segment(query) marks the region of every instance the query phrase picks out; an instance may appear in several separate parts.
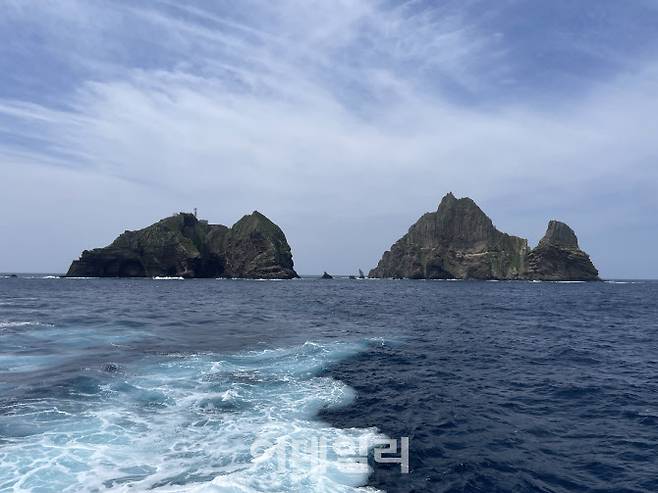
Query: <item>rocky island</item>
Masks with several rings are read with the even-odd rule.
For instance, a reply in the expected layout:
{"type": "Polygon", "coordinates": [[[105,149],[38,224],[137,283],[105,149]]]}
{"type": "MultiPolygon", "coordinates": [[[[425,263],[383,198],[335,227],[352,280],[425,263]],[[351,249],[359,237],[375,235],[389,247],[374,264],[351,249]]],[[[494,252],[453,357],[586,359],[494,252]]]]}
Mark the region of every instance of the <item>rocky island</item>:
{"type": "Polygon", "coordinates": [[[282,230],[261,213],[256,211],[242,218],[230,228],[198,219],[193,213],[180,213],[169,217],[138,231],[125,231],[107,247],[84,251],[78,260],[73,261],[67,273],[66,277],[149,277],[166,276],[190,278],[246,278],[289,279],[298,277],[293,267],[291,249],[282,230]]]}
{"type": "Polygon", "coordinates": [[[526,239],[506,234],[496,229],[491,220],[471,198],[456,198],[451,192],[442,199],[436,212],[424,214],[382,257],[376,268],[370,271],[369,277],[382,278],[513,280],[571,280],[588,281],[599,280],[598,272],[590,260],[588,255],[579,248],[576,235],[570,227],[558,221],[550,221],[546,234],[535,249],[530,249],[526,239]]]}
{"type": "Polygon", "coordinates": [[[527,258],[528,272],[528,278],[536,280],[598,280],[598,271],[594,266],[588,255],[579,248],[577,237],[572,229],[564,223],[552,219],[549,224],[545,235],[536,248],[530,251],[527,258]]]}

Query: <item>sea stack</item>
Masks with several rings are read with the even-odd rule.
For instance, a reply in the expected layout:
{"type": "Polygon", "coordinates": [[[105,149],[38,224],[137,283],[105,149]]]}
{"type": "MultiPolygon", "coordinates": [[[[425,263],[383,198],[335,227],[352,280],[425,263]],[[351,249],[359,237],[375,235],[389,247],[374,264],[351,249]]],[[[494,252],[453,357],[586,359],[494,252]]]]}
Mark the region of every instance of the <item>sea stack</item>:
{"type": "Polygon", "coordinates": [[[294,270],[291,250],[281,229],[261,213],[255,211],[242,218],[230,228],[198,219],[192,213],[179,213],[138,231],[126,231],[107,247],[83,251],[79,260],[73,261],[67,273],[66,277],[143,277],[172,276],[190,278],[210,278],[217,277],[240,278],[290,279],[298,277],[294,270]]]}
{"type": "Polygon", "coordinates": [[[490,218],[469,198],[457,198],[449,192],[441,201],[436,212],[424,214],[390,250],[384,253],[376,268],[370,271],[368,277],[426,279],[539,280],[598,280],[598,273],[585,253],[579,249],[575,234],[566,224],[553,221],[549,224],[549,230],[536,249],[530,250],[526,239],[501,232],[493,224],[490,218]]]}
{"type": "Polygon", "coordinates": [[[531,251],[528,256],[528,278],[536,280],[588,281],[599,280],[598,271],[591,261],[589,256],[579,248],[578,240],[574,232],[567,224],[554,220],[550,220],[546,233],[536,248],[531,251]]]}

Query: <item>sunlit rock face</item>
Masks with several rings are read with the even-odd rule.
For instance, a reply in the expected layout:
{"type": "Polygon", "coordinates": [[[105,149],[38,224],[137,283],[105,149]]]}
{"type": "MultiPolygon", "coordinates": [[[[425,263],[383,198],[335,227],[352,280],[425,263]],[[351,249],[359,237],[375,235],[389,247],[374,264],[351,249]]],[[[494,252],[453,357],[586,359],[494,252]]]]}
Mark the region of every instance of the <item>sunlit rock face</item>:
{"type": "Polygon", "coordinates": [[[576,237],[572,230],[562,223],[551,222],[547,235],[535,250],[530,250],[526,239],[506,234],[496,229],[491,220],[471,198],[457,198],[449,192],[441,201],[436,212],[424,214],[382,257],[375,269],[371,270],[369,277],[431,279],[496,279],[503,280],[526,279],[567,280],[594,280],[599,276],[590,261],[588,268],[589,257],[578,249],[576,237]]]}

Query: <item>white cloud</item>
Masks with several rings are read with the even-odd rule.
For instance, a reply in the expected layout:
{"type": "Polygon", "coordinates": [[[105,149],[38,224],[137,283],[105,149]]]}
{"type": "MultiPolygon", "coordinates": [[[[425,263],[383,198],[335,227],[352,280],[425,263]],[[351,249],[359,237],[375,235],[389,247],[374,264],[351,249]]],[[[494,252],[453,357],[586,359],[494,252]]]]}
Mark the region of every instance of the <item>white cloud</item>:
{"type": "MultiPolygon", "coordinates": [[[[540,231],[551,208],[583,207],[593,179],[610,187],[639,187],[656,176],[655,114],[658,104],[651,96],[658,78],[649,70],[603,84],[587,98],[559,108],[462,105],[447,96],[440,86],[429,87],[426,73],[444,74],[468,88],[483,83],[492,60],[502,62],[500,46],[458,18],[433,12],[415,13],[410,7],[384,10],[377,2],[345,1],[336,3],[291,1],[267,7],[254,25],[187,7],[185,17],[174,17],[171,10],[151,10],[137,7],[113,8],[107,24],[91,31],[82,29],[80,43],[92,38],[94,46],[117,28],[116,19],[137,15],[150,37],[157,33],[163,58],[179,61],[159,68],[129,68],[80,82],[77,90],[66,98],[66,110],[15,100],[0,101],[0,132],[38,143],[27,150],[18,142],[0,139],[0,168],[15,191],[1,199],[3,207],[31,207],[18,197],[31,191],[51,197],[54,203],[29,220],[53,221],[76,210],[76,219],[57,231],[70,238],[52,257],[52,270],[63,270],[70,259],[90,244],[77,241],[85,228],[83,218],[111,210],[114,218],[97,238],[100,244],[123,229],[121,221],[136,227],[173,210],[198,206],[214,221],[229,223],[256,207],[278,221],[289,235],[300,272],[343,271],[373,266],[380,254],[422,212],[432,208],[449,189],[495,206],[497,198],[510,194],[518,206],[543,204],[545,212],[535,215],[540,231]],[[81,195],[65,185],[68,180],[90,192],[81,195]]],[[[94,14],[95,24],[104,22],[98,5],[64,2],[68,9],[88,12],[65,22],[63,30],[94,14]]],[[[499,226],[524,236],[525,219],[506,218],[499,226]]],[[[116,64],[117,59],[92,58],[87,62],[116,64]]],[[[52,39],[71,49],[56,31],[52,39]]]]}

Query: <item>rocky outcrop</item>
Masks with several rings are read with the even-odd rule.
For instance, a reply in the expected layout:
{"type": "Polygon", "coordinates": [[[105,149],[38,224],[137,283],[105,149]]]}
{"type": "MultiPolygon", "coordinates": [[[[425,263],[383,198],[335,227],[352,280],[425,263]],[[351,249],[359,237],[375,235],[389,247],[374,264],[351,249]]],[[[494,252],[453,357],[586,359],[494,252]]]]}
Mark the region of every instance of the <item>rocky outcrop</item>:
{"type": "Polygon", "coordinates": [[[530,250],[526,239],[503,233],[496,229],[491,220],[470,198],[457,198],[450,192],[442,200],[436,212],[425,214],[383,255],[376,268],[370,271],[369,277],[427,279],[490,279],[507,280],[520,279],[571,280],[576,279],[591,280],[598,279],[598,274],[585,253],[578,249],[577,240],[571,229],[563,223],[551,222],[547,235],[535,250],[530,250]]]}
{"type": "Polygon", "coordinates": [[[255,211],[250,215],[246,215],[235,224],[227,233],[224,239],[226,263],[225,277],[257,278],[272,279],[280,278],[286,279],[299,277],[293,269],[293,261],[290,247],[283,232],[280,228],[261,213],[255,211]]]}
{"type": "Polygon", "coordinates": [[[321,279],[328,280],[333,279],[333,276],[332,276],[325,271],[324,271],[323,275],[319,278],[321,279]]]}
{"type": "Polygon", "coordinates": [[[536,248],[531,251],[528,256],[528,278],[536,280],[559,280],[586,281],[599,280],[598,271],[591,261],[589,256],[579,248],[577,237],[572,229],[564,223],[552,219],[549,224],[545,235],[536,248]]]}
{"type": "Polygon", "coordinates": [[[423,215],[391,249],[385,253],[376,268],[370,271],[369,277],[444,279],[454,278],[465,279],[517,279],[522,277],[526,269],[527,240],[500,232],[482,210],[469,198],[458,199],[450,192],[442,200],[436,212],[423,215]]]}
{"type": "Polygon", "coordinates": [[[177,276],[189,278],[225,277],[248,278],[281,278],[286,279],[298,277],[294,270],[291,251],[284,234],[280,228],[263,215],[256,211],[245,216],[232,227],[211,224],[188,213],[176,214],[138,231],[126,231],[107,247],[83,252],[80,258],[72,263],[66,275],[70,277],[136,277],[177,276]]]}

